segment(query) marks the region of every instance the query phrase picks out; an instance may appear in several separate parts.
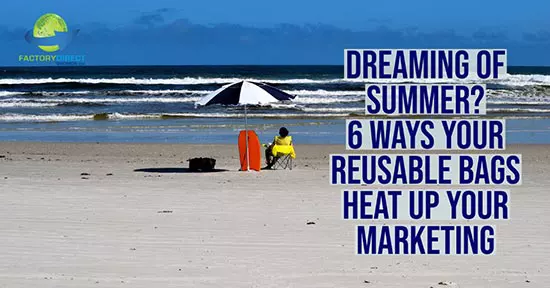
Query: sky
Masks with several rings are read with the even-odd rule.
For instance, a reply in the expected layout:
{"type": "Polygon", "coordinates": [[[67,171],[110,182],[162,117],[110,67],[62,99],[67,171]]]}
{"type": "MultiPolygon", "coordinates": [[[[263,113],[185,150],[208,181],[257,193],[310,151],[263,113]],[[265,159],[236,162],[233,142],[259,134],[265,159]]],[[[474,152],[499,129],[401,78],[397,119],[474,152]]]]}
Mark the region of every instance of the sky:
{"type": "Polygon", "coordinates": [[[24,40],[24,33],[33,27],[35,21],[44,13],[54,13],[63,17],[71,29],[80,29],[79,34],[61,54],[85,55],[88,65],[102,65],[271,64],[329,64],[342,65],[344,48],[507,48],[510,65],[550,65],[550,19],[545,12],[550,11],[550,1],[544,0],[511,1],[507,0],[464,0],[460,1],[422,0],[393,0],[379,1],[357,0],[323,1],[299,0],[257,1],[245,0],[223,1],[204,0],[198,1],[139,0],[125,1],[110,0],[50,1],[36,0],[17,1],[5,0],[0,11],[0,41],[8,45],[0,45],[0,66],[26,65],[18,61],[18,55],[44,53],[24,40]]]}

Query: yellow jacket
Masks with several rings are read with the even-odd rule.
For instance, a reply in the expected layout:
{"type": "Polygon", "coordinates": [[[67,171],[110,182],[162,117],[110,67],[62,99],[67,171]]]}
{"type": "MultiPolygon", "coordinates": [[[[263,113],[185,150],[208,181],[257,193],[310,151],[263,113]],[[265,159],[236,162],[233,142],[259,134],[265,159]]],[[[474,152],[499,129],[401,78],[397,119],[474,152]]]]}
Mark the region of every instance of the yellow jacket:
{"type": "Polygon", "coordinates": [[[278,154],[289,155],[293,158],[297,158],[292,144],[292,136],[287,136],[285,137],[275,136],[273,143],[272,152],[273,156],[277,157],[278,154]]]}

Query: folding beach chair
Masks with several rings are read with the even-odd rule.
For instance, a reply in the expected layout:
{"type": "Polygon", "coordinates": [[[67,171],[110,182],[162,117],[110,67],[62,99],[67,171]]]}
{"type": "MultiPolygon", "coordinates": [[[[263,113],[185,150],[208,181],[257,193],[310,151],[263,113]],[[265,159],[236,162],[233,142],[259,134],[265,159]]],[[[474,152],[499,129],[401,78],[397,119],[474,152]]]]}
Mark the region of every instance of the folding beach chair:
{"type": "MultiPolygon", "coordinates": [[[[274,145],[268,144],[264,144],[264,147],[271,147],[271,149],[267,148],[266,152],[271,154],[273,158],[272,161],[271,169],[288,169],[292,170],[293,166],[293,159],[296,158],[296,154],[294,148],[292,144],[292,136],[288,136],[284,137],[275,136],[274,141],[271,143],[274,145]]],[[[265,158],[268,158],[267,153],[265,158]]]]}
{"type": "Polygon", "coordinates": [[[274,159],[274,163],[272,167],[272,169],[287,169],[292,170],[293,166],[293,159],[291,155],[292,154],[288,154],[278,153],[276,157],[274,159]]]}

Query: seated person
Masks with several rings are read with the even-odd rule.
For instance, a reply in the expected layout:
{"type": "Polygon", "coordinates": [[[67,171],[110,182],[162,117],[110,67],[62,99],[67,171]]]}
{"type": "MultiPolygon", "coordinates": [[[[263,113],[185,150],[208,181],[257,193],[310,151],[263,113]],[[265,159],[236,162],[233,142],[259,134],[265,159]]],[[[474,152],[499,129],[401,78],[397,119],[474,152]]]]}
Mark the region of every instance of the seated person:
{"type": "Polygon", "coordinates": [[[289,132],[286,127],[281,127],[279,131],[279,136],[275,136],[273,142],[269,145],[265,151],[266,161],[266,165],[267,163],[266,169],[270,169],[274,164],[276,160],[275,156],[279,153],[286,154],[290,154],[292,158],[296,157],[294,149],[293,150],[292,136],[288,136],[289,132]]]}

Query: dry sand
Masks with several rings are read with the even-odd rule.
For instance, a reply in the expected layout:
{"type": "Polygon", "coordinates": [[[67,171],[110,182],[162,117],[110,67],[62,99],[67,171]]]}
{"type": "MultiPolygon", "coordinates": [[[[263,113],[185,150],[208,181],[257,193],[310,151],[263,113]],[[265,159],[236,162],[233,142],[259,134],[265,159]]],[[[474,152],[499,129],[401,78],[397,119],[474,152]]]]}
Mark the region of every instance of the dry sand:
{"type": "Polygon", "coordinates": [[[333,287],[550,287],[550,146],[536,145],[510,146],[506,153],[523,153],[523,185],[512,189],[511,221],[497,222],[497,256],[355,256],[354,226],[358,222],[342,221],[340,214],[340,188],[328,185],[328,154],[345,152],[341,146],[317,145],[297,145],[297,167],[292,171],[238,172],[237,148],[233,145],[91,144],[4,143],[0,146],[0,189],[0,287],[333,287]],[[231,171],[216,173],[167,173],[133,172],[142,168],[187,168],[185,160],[196,156],[211,156],[218,160],[217,167],[231,171]]]}

